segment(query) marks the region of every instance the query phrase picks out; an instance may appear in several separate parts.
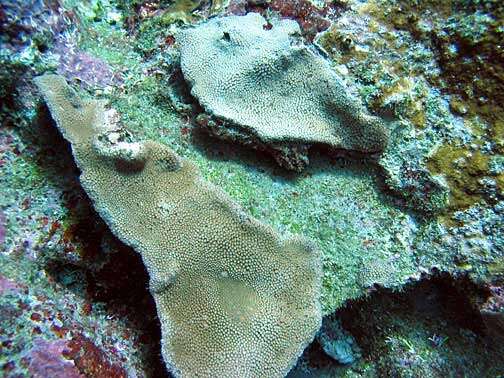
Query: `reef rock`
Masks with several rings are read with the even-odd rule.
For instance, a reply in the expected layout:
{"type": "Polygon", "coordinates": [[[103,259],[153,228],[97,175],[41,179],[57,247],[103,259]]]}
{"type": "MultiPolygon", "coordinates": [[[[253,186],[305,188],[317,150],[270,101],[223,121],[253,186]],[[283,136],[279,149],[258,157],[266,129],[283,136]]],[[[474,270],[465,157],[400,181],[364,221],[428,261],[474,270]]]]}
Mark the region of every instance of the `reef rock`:
{"type": "Polygon", "coordinates": [[[360,349],[352,335],[345,330],[343,328],[339,319],[335,317],[325,317],[321,329],[317,337],[319,343],[326,354],[341,364],[350,364],[356,361],[361,355],[360,349]]]}
{"type": "Polygon", "coordinates": [[[180,46],[181,58],[181,67],[184,77],[191,87],[191,92],[213,120],[199,123],[207,127],[214,134],[270,151],[279,163],[289,169],[300,170],[308,163],[307,154],[309,146],[316,144],[328,145],[333,148],[369,153],[381,152],[385,148],[389,133],[380,118],[370,115],[359,101],[348,94],[347,88],[328,62],[313,48],[305,44],[301,38],[299,27],[294,20],[281,20],[268,22],[258,13],[250,13],[245,16],[232,16],[212,19],[193,28],[186,29],[177,34],[176,38],[180,46]]]}
{"type": "Polygon", "coordinates": [[[75,161],[82,172],[80,181],[100,214],[117,237],[140,253],[149,273],[151,292],[155,300],[162,330],[162,351],[167,367],[176,376],[203,377],[280,377],[287,373],[321,325],[320,291],[321,267],[319,255],[310,243],[300,238],[283,236],[244,213],[225,193],[203,180],[195,166],[182,159],[166,146],[153,142],[134,142],[131,135],[119,124],[117,114],[98,101],[84,101],[77,96],[60,76],[46,75],[36,79],[58,128],[71,144],[75,161]]]}

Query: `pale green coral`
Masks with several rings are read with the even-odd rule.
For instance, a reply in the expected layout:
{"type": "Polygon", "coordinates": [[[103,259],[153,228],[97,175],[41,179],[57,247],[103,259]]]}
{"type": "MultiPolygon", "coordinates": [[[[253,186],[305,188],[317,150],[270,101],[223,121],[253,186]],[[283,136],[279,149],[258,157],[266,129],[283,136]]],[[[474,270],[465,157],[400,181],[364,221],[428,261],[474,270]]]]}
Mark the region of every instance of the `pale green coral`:
{"type": "Polygon", "coordinates": [[[213,129],[223,127],[214,132],[221,136],[227,132],[231,138],[255,145],[265,144],[274,150],[273,155],[279,163],[290,169],[303,169],[307,159],[294,159],[289,156],[306,156],[308,150],[299,147],[319,143],[328,145],[336,149],[344,149],[370,153],[382,151],[386,145],[388,132],[380,118],[369,115],[357,99],[350,96],[341,79],[321,55],[301,41],[299,26],[292,20],[272,21],[271,25],[258,13],[250,13],[245,16],[232,16],[212,19],[194,28],[187,29],[177,34],[176,39],[180,46],[182,73],[191,86],[191,92],[208,113],[224,121],[206,125],[213,129]]]}
{"type": "Polygon", "coordinates": [[[319,300],[321,268],[317,252],[311,244],[300,238],[283,236],[244,213],[226,194],[203,180],[195,166],[179,157],[167,147],[154,142],[134,143],[118,122],[117,115],[98,101],[83,101],[69,88],[63,78],[51,74],[35,79],[59,128],[71,145],[77,165],[82,169],[81,181],[97,210],[117,236],[140,253],[150,275],[150,288],[155,299],[162,326],[163,357],[170,371],[177,376],[210,376],[229,377],[282,376],[286,374],[320,326],[321,312],[319,300]]]}

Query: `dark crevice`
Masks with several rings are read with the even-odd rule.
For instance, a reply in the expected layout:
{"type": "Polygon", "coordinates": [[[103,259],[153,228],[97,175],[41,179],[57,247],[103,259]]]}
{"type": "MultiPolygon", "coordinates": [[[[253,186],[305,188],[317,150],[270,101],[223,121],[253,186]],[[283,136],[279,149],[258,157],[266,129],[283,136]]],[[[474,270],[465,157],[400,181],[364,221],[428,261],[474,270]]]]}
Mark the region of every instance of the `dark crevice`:
{"type": "MultiPolygon", "coordinates": [[[[478,285],[466,276],[455,278],[446,273],[438,273],[407,285],[400,291],[378,288],[368,297],[347,302],[345,306],[332,315],[340,319],[343,328],[353,335],[362,352],[362,358],[351,365],[341,365],[327,356],[316,339],[305,351],[297,366],[293,371],[292,377],[305,376],[316,377],[318,372],[323,372],[348,369],[358,373],[369,363],[373,365],[378,376],[401,376],[401,369],[408,369],[408,360],[414,353],[408,350],[407,342],[415,349],[418,345],[415,337],[421,337],[424,342],[428,342],[433,350],[438,349],[443,359],[438,367],[439,360],[431,357],[422,362],[425,368],[436,371],[442,376],[448,376],[455,372],[468,372],[466,364],[479,371],[504,371],[504,345],[495,342],[494,329],[487,328],[479,310],[490,294],[489,289],[478,285]],[[395,339],[401,344],[395,347],[389,347],[395,339]]],[[[415,363],[418,369],[418,359],[415,363]]]]}

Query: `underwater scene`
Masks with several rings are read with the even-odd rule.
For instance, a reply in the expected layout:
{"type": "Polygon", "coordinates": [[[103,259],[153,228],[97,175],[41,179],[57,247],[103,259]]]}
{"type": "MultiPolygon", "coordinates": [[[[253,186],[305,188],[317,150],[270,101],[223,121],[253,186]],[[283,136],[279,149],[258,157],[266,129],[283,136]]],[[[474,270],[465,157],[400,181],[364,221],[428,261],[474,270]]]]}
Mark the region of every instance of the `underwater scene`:
{"type": "Polygon", "coordinates": [[[504,377],[504,1],[494,0],[0,0],[0,376],[9,378],[210,377],[222,378],[327,377],[504,377]]]}

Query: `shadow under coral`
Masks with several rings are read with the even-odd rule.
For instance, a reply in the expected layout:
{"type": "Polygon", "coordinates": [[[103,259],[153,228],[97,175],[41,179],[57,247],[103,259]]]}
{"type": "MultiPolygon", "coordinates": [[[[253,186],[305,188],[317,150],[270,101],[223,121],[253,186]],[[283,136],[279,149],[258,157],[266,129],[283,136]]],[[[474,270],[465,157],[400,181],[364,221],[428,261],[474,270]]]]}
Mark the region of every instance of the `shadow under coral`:
{"type": "Polygon", "coordinates": [[[489,297],[489,290],[476,284],[465,276],[456,278],[444,273],[435,273],[432,277],[424,278],[420,281],[411,283],[400,291],[379,288],[368,297],[348,302],[345,306],[332,315],[340,320],[344,329],[353,335],[362,352],[362,359],[350,365],[339,365],[325,354],[320,344],[316,340],[306,349],[300,361],[289,377],[343,376],[348,376],[344,372],[348,370],[368,376],[371,365],[374,376],[419,376],[423,374],[438,376],[497,376],[493,374],[504,371],[503,346],[493,328],[487,326],[479,310],[480,305],[489,297]]]}
{"type": "Polygon", "coordinates": [[[356,177],[372,177],[377,189],[380,200],[384,205],[394,207],[408,213],[418,221],[423,220],[429,216],[421,212],[416,212],[405,204],[403,199],[394,195],[385,182],[383,170],[373,158],[357,152],[338,150],[334,150],[326,146],[315,144],[309,150],[310,164],[301,172],[291,171],[279,166],[270,153],[235,142],[221,139],[194,125],[191,131],[191,144],[207,159],[215,161],[234,161],[261,175],[265,174],[277,181],[294,183],[301,179],[322,174],[329,174],[336,178],[341,175],[356,177]]]}
{"type": "Polygon", "coordinates": [[[64,245],[58,252],[42,257],[43,266],[50,277],[69,290],[83,297],[89,305],[89,312],[97,304],[110,315],[124,320],[128,336],[118,335],[116,337],[133,337],[137,340],[144,372],[150,377],[169,377],[161,357],[161,332],[154,301],[148,290],[148,274],[141,260],[140,255],[114,237],[94,210],[91,202],[81,187],[78,179],[79,171],[74,162],[70,146],[58,132],[45,105],[38,108],[37,118],[30,129],[23,132],[23,138],[33,146],[36,161],[43,174],[55,187],[59,189],[70,215],[68,221],[53,224],[53,228],[62,228],[62,239],[58,242],[64,245]]]}

